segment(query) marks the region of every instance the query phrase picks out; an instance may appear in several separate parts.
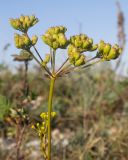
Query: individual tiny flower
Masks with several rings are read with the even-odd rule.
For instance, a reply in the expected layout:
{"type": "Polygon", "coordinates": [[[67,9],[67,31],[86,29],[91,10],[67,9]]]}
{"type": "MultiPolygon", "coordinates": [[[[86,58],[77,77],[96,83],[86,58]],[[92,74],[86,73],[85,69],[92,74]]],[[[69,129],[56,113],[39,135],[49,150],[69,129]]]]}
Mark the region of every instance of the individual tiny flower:
{"type": "Polygon", "coordinates": [[[39,21],[34,15],[30,16],[22,16],[24,15],[20,16],[20,18],[12,19],[10,19],[10,23],[13,28],[17,30],[21,31],[25,33],[27,32],[29,28],[33,26],[39,21]]]}
{"type": "Polygon", "coordinates": [[[30,127],[33,129],[35,129],[35,126],[33,125],[30,127]]]}
{"type": "Polygon", "coordinates": [[[37,43],[38,39],[38,37],[36,35],[31,38],[32,45],[35,45],[37,43]]]}
{"type": "Polygon", "coordinates": [[[50,54],[46,54],[45,57],[45,58],[42,62],[41,64],[44,66],[48,65],[47,64],[50,60],[50,54]]]}
{"type": "Polygon", "coordinates": [[[55,26],[57,27],[52,27],[48,29],[42,37],[42,40],[48,45],[55,50],[59,48],[63,49],[67,47],[68,43],[68,41],[65,35],[65,33],[67,30],[65,27],[61,26],[55,26]]]}
{"type": "Polygon", "coordinates": [[[56,116],[56,112],[51,112],[52,119],[53,118],[56,116]]]}

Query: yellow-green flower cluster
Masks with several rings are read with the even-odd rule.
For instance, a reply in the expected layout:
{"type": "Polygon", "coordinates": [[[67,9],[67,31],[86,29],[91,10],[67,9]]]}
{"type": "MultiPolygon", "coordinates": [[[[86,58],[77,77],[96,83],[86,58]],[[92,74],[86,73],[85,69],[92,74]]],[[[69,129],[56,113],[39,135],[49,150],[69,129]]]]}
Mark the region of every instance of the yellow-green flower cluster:
{"type": "Polygon", "coordinates": [[[15,34],[14,39],[16,47],[20,49],[28,49],[33,45],[35,45],[38,39],[38,37],[37,36],[33,36],[31,40],[29,39],[27,35],[23,34],[24,35],[15,34]]]}
{"type": "MultiPolygon", "coordinates": [[[[37,134],[38,132],[39,137],[43,137],[47,132],[48,126],[48,112],[44,112],[40,114],[40,116],[43,121],[44,122],[38,123],[37,122],[34,126],[33,124],[31,128],[36,130],[37,134]]],[[[56,115],[56,112],[51,112],[51,116],[53,119],[56,115]]]]}
{"type": "Polygon", "coordinates": [[[38,20],[34,15],[30,16],[22,16],[24,15],[20,16],[20,18],[14,19],[10,19],[10,23],[13,28],[15,29],[23,32],[26,33],[30,27],[34,26],[38,21],[38,20]]]}
{"type": "Polygon", "coordinates": [[[65,33],[67,30],[65,27],[61,26],[55,26],[57,27],[52,27],[48,29],[42,37],[42,40],[48,45],[55,50],[59,48],[63,49],[67,47],[68,43],[68,41],[65,35],[65,33]]]}
{"type": "Polygon", "coordinates": [[[35,124],[37,125],[32,125],[32,127],[31,128],[36,130],[39,136],[40,137],[41,137],[46,134],[47,130],[46,123],[44,122],[40,123],[35,124]]]}
{"type": "Polygon", "coordinates": [[[97,45],[93,45],[93,40],[90,38],[86,36],[88,35],[82,34],[78,35],[76,35],[71,37],[70,39],[70,43],[75,47],[77,48],[80,53],[88,51],[92,51],[96,50],[98,46],[97,45]]]}
{"type": "Polygon", "coordinates": [[[98,45],[98,50],[97,57],[102,58],[102,59],[107,61],[118,58],[119,56],[122,52],[122,50],[119,46],[119,45],[116,44],[112,46],[110,45],[112,44],[106,43],[105,42],[101,40],[99,44],[98,45]]]}
{"type": "Polygon", "coordinates": [[[97,49],[98,45],[93,45],[93,40],[85,35],[86,34],[79,34],[81,35],[76,35],[71,37],[70,40],[70,45],[68,47],[68,54],[70,63],[74,65],[75,66],[79,66],[85,64],[85,62],[86,58],[84,54],[81,53],[88,51],[93,51],[97,49]]]}
{"type": "MultiPolygon", "coordinates": [[[[45,120],[48,120],[48,112],[42,112],[40,115],[41,118],[45,120]]],[[[53,119],[56,115],[56,112],[51,112],[51,116],[53,119]]]]}
{"type": "Polygon", "coordinates": [[[70,63],[74,65],[75,66],[79,66],[85,64],[85,62],[86,58],[84,54],[80,53],[80,52],[77,48],[70,44],[68,47],[68,55],[70,63]]]}

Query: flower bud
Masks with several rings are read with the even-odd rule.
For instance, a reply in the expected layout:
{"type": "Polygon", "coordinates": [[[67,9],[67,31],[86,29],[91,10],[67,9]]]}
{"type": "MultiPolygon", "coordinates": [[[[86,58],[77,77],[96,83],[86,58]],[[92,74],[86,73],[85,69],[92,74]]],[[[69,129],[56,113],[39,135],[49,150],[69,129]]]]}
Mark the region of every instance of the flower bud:
{"type": "Polygon", "coordinates": [[[99,52],[103,52],[103,51],[105,44],[103,40],[101,40],[98,46],[98,50],[99,52]]]}
{"type": "Polygon", "coordinates": [[[33,125],[30,127],[33,129],[35,129],[35,126],[33,125]]]}
{"type": "Polygon", "coordinates": [[[119,54],[123,53],[122,52],[122,48],[119,48],[119,54]]]}
{"type": "Polygon", "coordinates": [[[43,120],[45,115],[47,113],[43,112],[40,114],[40,116],[43,120]]]}
{"type": "Polygon", "coordinates": [[[105,44],[103,51],[104,57],[108,55],[111,48],[111,46],[108,42],[107,44],[105,44]]]}
{"type": "Polygon", "coordinates": [[[44,62],[47,64],[50,60],[50,54],[46,54],[45,57],[44,62]]]}
{"type": "Polygon", "coordinates": [[[34,45],[37,43],[38,39],[39,38],[35,35],[36,36],[33,36],[31,40],[33,46],[34,45]]]}
{"type": "Polygon", "coordinates": [[[23,39],[24,42],[23,43],[27,46],[31,44],[30,39],[26,36],[24,34],[23,39]]]}
{"type": "Polygon", "coordinates": [[[93,39],[91,38],[89,39],[88,40],[91,45],[93,44],[93,39]]]}
{"type": "Polygon", "coordinates": [[[71,53],[73,49],[73,45],[70,44],[68,47],[68,53],[71,53]]]}
{"type": "Polygon", "coordinates": [[[115,48],[113,47],[112,47],[106,59],[108,60],[115,59],[119,56],[119,54],[115,48]]]}
{"type": "Polygon", "coordinates": [[[25,17],[24,16],[20,16],[19,20],[21,20],[19,21],[23,23],[25,19],[25,17]]]}
{"type": "Polygon", "coordinates": [[[39,21],[36,17],[31,25],[32,26],[33,26],[37,23],[39,22],[39,21]]]}
{"type": "Polygon", "coordinates": [[[50,27],[52,28],[49,28],[47,32],[49,33],[47,34],[52,34],[52,36],[55,32],[55,28],[54,27],[50,27]]]}
{"type": "Polygon", "coordinates": [[[29,16],[25,16],[25,20],[23,21],[27,22],[31,20],[30,19],[29,16]]]}
{"type": "Polygon", "coordinates": [[[74,59],[77,61],[80,57],[80,53],[78,52],[74,52],[73,55],[74,59]]]}
{"type": "Polygon", "coordinates": [[[16,27],[21,29],[22,28],[20,20],[17,20],[16,23],[16,27]]]}
{"type": "Polygon", "coordinates": [[[53,36],[52,36],[54,40],[58,40],[59,39],[59,35],[57,34],[53,34],[53,36]]]}
{"type": "Polygon", "coordinates": [[[81,55],[79,59],[75,62],[75,66],[79,66],[85,64],[85,56],[83,55],[81,55]]]}
{"type": "Polygon", "coordinates": [[[19,48],[19,35],[17,34],[15,34],[14,39],[16,47],[19,48]]]}
{"type": "Polygon", "coordinates": [[[68,43],[68,42],[64,34],[62,33],[58,34],[59,38],[58,39],[60,46],[60,48],[65,48],[68,43]]]}
{"type": "Polygon", "coordinates": [[[56,41],[54,41],[52,47],[55,51],[57,48],[59,48],[59,43],[56,41]]]}
{"type": "Polygon", "coordinates": [[[85,49],[89,48],[90,44],[89,40],[86,40],[83,44],[83,49],[85,49]]]}
{"type": "Polygon", "coordinates": [[[22,49],[24,46],[23,41],[24,40],[20,39],[19,40],[17,47],[18,48],[22,49]]]}
{"type": "Polygon", "coordinates": [[[78,49],[74,46],[70,44],[68,47],[68,55],[72,54],[73,53],[78,52],[78,49]]]}
{"type": "Polygon", "coordinates": [[[29,16],[29,18],[32,24],[35,20],[37,20],[35,16],[33,15],[31,16],[29,16]]]}
{"type": "Polygon", "coordinates": [[[71,44],[74,44],[75,42],[75,38],[74,37],[76,36],[72,36],[71,38],[70,36],[70,40],[71,44]]]}
{"type": "Polygon", "coordinates": [[[31,22],[29,20],[26,24],[26,29],[27,29],[31,26],[31,22]]]}
{"type": "Polygon", "coordinates": [[[57,34],[60,32],[60,28],[59,27],[55,27],[54,31],[56,35],[57,34]]]}
{"type": "Polygon", "coordinates": [[[85,41],[88,37],[86,36],[88,35],[82,34],[81,35],[81,40],[85,41]]]}
{"type": "Polygon", "coordinates": [[[52,119],[53,118],[56,116],[56,112],[51,112],[52,119]]]}
{"type": "Polygon", "coordinates": [[[80,40],[75,40],[75,46],[79,48],[82,47],[82,41],[80,40]]]}

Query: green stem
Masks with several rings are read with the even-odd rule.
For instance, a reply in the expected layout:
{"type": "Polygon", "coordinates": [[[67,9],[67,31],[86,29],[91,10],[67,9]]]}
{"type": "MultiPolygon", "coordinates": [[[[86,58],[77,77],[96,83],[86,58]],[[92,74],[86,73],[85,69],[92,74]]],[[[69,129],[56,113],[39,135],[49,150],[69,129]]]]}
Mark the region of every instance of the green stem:
{"type": "Polygon", "coordinates": [[[53,60],[52,56],[53,58],[52,52],[52,48],[50,46],[50,50],[51,62],[51,68],[52,66],[53,60]]]}
{"type": "Polygon", "coordinates": [[[53,50],[52,65],[52,73],[55,74],[55,58],[56,50],[53,50]]]}
{"type": "Polygon", "coordinates": [[[52,78],[51,76],[50,85],[49,97],[48,104],[48,160],[51,160],[51,118],[52,104],[53,92],[54,90],[55,78],[52,78]]]}
{"type": "Polygon", "coordinates": [[[98,59],[100,60],[96,61],[84,66],[82,66],[82,69],[87,68],[91,66],[100,62],[104,62],[104,60],[102,59],[98,59]]]}
{"type": "MultiPolygon", "coordinates": [[[[46,67],[48,66],[42,66],[42,64],[40,63],[44,61],[43,60],[41,56],[40,55],[40,54],[36,48],[35,45],[32,45],[32,46],[37,54],[41,61],[41,62],[39,61],[30,50],[31,49],[27,50],[33,57],[37,62],[39,64],[40,64],[41,67],[43,67],[48,74],[49,76],[53,76],[52,75],[48,68],[46,67]]],[[[29,38],[30,42],[31,40],[28,34],[26,33],[25,32],[26,36],[29,38]]]]}
{"type": "Polygon", "coordinates": [[[60,74],[58,73],[62,71],[60,70],[63,69],[63,68],[68,61],[69,59],[68,57],[66,60],[60,67],[57,71],[56,74],[56,75],[60,74]]]}

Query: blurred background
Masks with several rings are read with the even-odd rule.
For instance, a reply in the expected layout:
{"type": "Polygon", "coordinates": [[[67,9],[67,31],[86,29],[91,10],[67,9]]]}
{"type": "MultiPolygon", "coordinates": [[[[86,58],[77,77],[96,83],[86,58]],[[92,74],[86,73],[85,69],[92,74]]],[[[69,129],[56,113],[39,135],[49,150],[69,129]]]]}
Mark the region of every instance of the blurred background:
{"type": "MultiPolygon", "coordinates": [[[[15,0],[9,1],[7,0],[1,1],[0,8],[0,35],[1,39],[0,46],[1,55],[0,66],[0,160],[41,160],[40,142],[35,132],[31,129],[31,125],[41,121],[39,117],[40,113],[47,110],[47,102],[49,85],[49,81],[34,61],[28,60],[19,61],[19,57],[13,57],[14,54],[19,54],[19,50],[15,48],[13,39],[15,31],[11,27],[9,23],[9,18],[18,18],[21,14],[26,15],[33,14],[39,18],[39,23],[28,31],[30,36],[36,34],[39,38],[37,47],[42,57],[50,51],[47,46],[43,44],[40,37],[46,31],[48,27],[59,25],[63,25],[67,27],[67,37],[75,34],[84,33],[93,38],[94,43],[98,43],[101,39],[112,44],[117,43],[123,48],[123,54],[115,61],[103,63],[92,67],[86,70],[61,78],[56,82],[53,106],[55,111],[58,113],[52,124],[52,150],[52,160],[128,160],[128,63],[127,48],[128,20],[128,12],[127,14],[128,0],[121,1],[111,0],[104,1],[100,0],[65,0],[61,1],[57,0],[51,1],[49,0],[45,1],[25,0],[19,1],[15,0]]],[[[66,51],[58,50],[57,57],[57,65],[59,66],[65,59],[67,55],[66,51]]],[[[90,57],[94,55],[88,54],[90,57]]]]}

